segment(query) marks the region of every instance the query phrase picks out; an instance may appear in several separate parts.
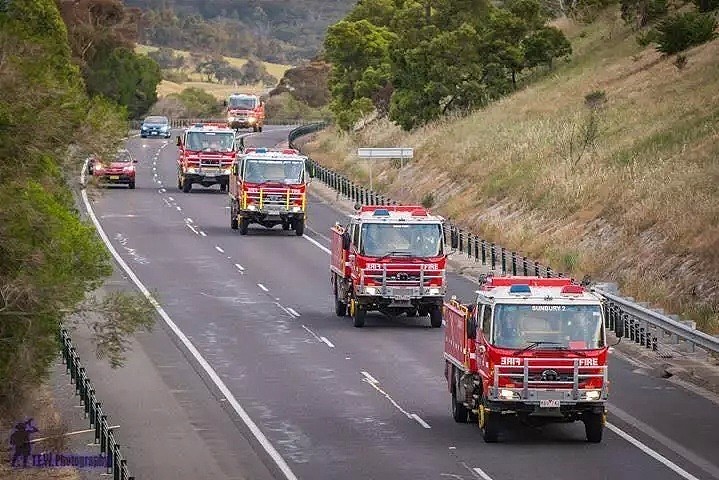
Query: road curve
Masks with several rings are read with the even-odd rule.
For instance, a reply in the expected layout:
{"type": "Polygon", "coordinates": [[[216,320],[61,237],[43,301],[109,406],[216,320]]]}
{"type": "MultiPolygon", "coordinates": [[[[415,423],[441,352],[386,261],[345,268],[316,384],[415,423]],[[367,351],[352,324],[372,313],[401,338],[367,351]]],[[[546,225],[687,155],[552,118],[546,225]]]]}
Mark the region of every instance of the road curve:
{"type": "MultiPolygon", "coordinates": [[[[309,209],[308,236],[299,239],[293,233],[254,227],[246,237],[230,229],[226,195],[216,188],[196,188],[187,195],[176,189],[176,146],[163,140],[131,138],[127,146],[139,160],[136,191],[110,187],[93,201],[93,208],[110,241],[144,285],[156,292],[165,312],[191,342],[299,479],[490,479],[494,480],[551,479],[696,479],[719,478],[719,407],[710,400],[658,378],[643,375],[638,367],[614,357],[610,369],[611,388],[610,427],[602,444],[586,444],[582,424],[554,425],[539,430],[513,424],[500,444],[482,443],[477,426],[455,424],[449,413],[449,398],[443,378],[443,330],[428,328],[428,319],[388,319],[370,314],[365,329],[353,329],[350,320],[334,317],[328,271],[327,232],[342,215],[313,196],[309,209]]],[[[246,145],[273,146],[285,140],[290,127],[267,126],[264,133],[248,135],[246,145]]],[[[449,290],[463,299],[470,299],[475,286],[464,278],[452,274],[449,290]]]]}

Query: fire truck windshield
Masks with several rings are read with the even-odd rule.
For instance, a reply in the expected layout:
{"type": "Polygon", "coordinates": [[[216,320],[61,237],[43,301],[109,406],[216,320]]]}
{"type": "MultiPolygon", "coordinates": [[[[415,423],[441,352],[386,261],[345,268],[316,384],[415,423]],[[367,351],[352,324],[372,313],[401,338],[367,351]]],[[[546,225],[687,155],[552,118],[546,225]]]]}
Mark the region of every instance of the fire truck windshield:
{"type": "Polygon", "coordinates": [[[245,162],[244,181],[251,183],[255,183],[276,182],[288,184],[298,184],[303,182],[304,164],[303,160],[258,159],[248,158],[245,162]]]}
{"type": "Polygon", "coordinates": [[[192,131],[187,133],[186,146],[188,150],[194,151],[217,152],[229,152],[233,151],[235,140],[234,132],[210,132],[192,131]]]}
{"type": "Polygon", "coordinates": [[[443,247],[441,224],[410,224],[366,223],[362,225],[359,249],[360,254],[373,257],[391,256],[410,257],[433,257],[442,255],[443,247]]]}
{"type": "Polygon", "coordinates": [[[600,305],[523,305],[496,304],[494,313],[491,343],[500,348],[522,348],[541,341],[537,348],[555,348],[576,350],[604,348],[603,327],[600,305]]]}
{"type": "Polygon", "coordinates": [[[233,109],[250,109],[248,110],[254,109],[257,105],[257,101],[255,98],[247,97],[230,97],[229,99],[228,106],[233,109]]]}

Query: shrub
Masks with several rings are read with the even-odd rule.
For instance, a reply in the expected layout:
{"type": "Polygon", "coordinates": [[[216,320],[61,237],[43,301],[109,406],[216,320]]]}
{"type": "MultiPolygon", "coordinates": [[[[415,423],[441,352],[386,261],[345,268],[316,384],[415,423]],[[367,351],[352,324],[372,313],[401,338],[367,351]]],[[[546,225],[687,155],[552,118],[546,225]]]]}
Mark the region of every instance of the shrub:
{"type": "Polygon", "coordinates": [[[672,16],[661,22],[657,28],[658,32],[658,43],[657,50],[666,54],[672,54],[680,52],[689,48],[712,40],[716,35],[715,31],[717,26],[717,20],[710,16],[695,12],[689,12],[672,16]]]}
{"type": "Polygon", "coordinates": [[[719,9],[719,0],[694,0],[695,5],[696,5],[700,12],[708,12],[719,9]]]}
{"type": "Polygon", "coordinates": [[[165,80],[176,83],[184,83],[189,81],[190,79],[188,74],[184,72],[176,70],[169,69],[162,70],[162,79],[165,80]]]}
{"type": "Polygon", "coordinates": [[[645,32],[638,34],[636,38],[638,44],[642,47],[646,47],[652,43],[657,43],[659,38],[659,33],[654,29],[650,29],[645,32]]]}
{"type": "Polygon", "coordinates": [[[421,205],[426,208],[430,208],[434,206],[435,201],[433,193],[430,192],[425,195],[424,196],[421,201],[421,205]]]}

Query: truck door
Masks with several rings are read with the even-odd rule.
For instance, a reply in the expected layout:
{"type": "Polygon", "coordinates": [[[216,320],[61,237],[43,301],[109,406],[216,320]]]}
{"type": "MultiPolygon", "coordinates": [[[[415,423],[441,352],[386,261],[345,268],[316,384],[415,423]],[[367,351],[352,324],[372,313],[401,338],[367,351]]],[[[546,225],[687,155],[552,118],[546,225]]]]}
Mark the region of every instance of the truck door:
{"type": "Polygon", "coordinates": [[[488,354],[487,347],[491,333],[491,327],[492,309],[491,305],[481,304],[474,310],[478,320],[477,345],[477,357],[478,367],[480,371],[486,371],[488,364],[488,354]]]}

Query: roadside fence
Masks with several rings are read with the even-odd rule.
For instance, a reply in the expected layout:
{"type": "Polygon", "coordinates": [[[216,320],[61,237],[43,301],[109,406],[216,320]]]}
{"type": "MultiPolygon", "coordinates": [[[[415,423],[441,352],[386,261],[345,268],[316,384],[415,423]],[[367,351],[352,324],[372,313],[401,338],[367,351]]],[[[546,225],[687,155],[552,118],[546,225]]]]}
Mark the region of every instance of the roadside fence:
{"type": "MultiPolygon", "coordinates": [[[[675,319],[599,288],[592,289],[605,299],[606,327],[615,333],[617,337],[626,338],[664,357],[670,357],[677,353],[676,347],[681,346],[684,351],[693,352],[698,348],[715,355],[719,355],[719,339],[694,328],[693,323],[675,319]]],[[[507,249],[462,228],[448,220],[445,226],[445,240],[458,252],[496,272],[504,274],[547,277],[565,277],[564,273],[530,259],[520,252],[507,249]]],[[[398,205],[397,201],[354,182],[344,175],[321,165],[310,158],[309,163],[315,177],[347,199],[365,205],[398,205]]],[[[288,134],[289,147],[302,151],[295,141],[301,137],[325,129],[329,122],[315,122],[298,126],[288,134]]],[[[586,277],[579,282],[587,288],[592,288],[590,278],[586,277]]]]}
{"type": "Polygon", "coordinates": [[[89,418],[90,425],[94,428],[95,445],[99,445],[101,454],[106,455],[109,460],[106,475],[112,475],[112,480],[135,480],[128,470],[126,461],[120,451],[120,445],[116,440],[113,432],[109,427],[106,415],[101,404],[97,399],[94,388],[89,379],[66,329],[61,327],[59,333],[59,338],[62,348],[62,355],[72,382],[75,386],[76,395],[79,395],[84,409],[85,418],[89,418]]]}

